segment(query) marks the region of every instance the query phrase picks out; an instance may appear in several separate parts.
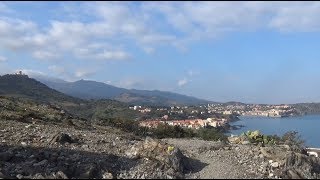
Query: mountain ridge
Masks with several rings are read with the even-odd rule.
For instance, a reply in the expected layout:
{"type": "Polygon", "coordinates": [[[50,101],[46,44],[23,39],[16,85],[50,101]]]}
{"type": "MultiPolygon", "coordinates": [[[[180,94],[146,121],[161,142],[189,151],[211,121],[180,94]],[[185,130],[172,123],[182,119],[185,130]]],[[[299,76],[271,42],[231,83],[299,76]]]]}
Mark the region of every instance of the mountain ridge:
{"type": "Polygon", "coordinates": [[[24,98],[35,100],[39,102],[59,103],[63,102],[64,103],[80,103],[84,102],[84,100],[70,96],[58,91],[48,87],[48,86],[32,78],[31,77],[30,79],[28,75],[21,75],[8,74],[0,76],[0,95],[24,98]]]}
{"type": "Polygon", "coordinates": [[[63,81],[52,81],[49,79],[45,79],[34,77],[36,79],[45,84],[49,87],[56,90],[71,96],[84,99],[112,99],[128,103],[146,105],[195,105],[200,104],[217,103],[212,101],[200,99],[195,97],[167,91],[153,90],[146,90],[128,89],[122,88],[107,84],[103,82],[99,82],[91,80],[80,80],[72,82],[63,81]]]}

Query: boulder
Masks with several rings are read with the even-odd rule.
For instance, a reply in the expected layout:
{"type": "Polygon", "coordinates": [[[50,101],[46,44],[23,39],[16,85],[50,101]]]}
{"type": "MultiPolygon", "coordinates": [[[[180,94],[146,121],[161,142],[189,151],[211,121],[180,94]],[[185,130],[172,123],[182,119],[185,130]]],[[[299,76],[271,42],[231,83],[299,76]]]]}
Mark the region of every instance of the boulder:
{"type": "Polygon", "coordinates": [[[58,171],[58,172],[54,174],[54,178],[55,177],[58,179],[67,179],[69,178],[65,175],[66,174],[61,171],[58,171]]]}
{"type": "Polygon", "coordinates": [[[270,164],[273,168],[278,168],[279,167],[279,163],[278,162],[274,162],[270,164]]]}
{"type": "Polygon", "coordinates": [[[49,160],[43,160],[39,162],[32,165],[35,167],[47,165],[48,161],[49,160]]]}
{"type": "Polygon", "coordinates": [[[74,139],[72,138],[67,134],[63,133],[59,133],[57,134],[51,139],[50,144],[55,143],[55,142],[58,143],[62,144],[69,143],[73,143],[78,142],[74,139]]]}
{"type": "Polygon", "coordinates": [[[150,138],[146,138],[143,142],[141,141],[136,143],[127,151],[124,153],[130,158],[146,158],[152,160],[156,160],[160,162],[166,169],[173,169],[175,173],[177,173],[175,172],[181,173],[186,170],[190,170],[190,165],[188,159],[181,152],[177,147],[168,144],[159,140],[152,139],[150,138]]]}
{"type": "Polygon", "coordinates": [[[111,173],[107,171],[105,172],[103,172],[102,175],[102,179],[113,179],[113,177],[112,173],[111,173]]]}
{"type": "Polygon", "coordinates": [[[301,179],[301,178],[297,173],[295,170],[289,170],[288,173],[291,179],[301,179]]]}

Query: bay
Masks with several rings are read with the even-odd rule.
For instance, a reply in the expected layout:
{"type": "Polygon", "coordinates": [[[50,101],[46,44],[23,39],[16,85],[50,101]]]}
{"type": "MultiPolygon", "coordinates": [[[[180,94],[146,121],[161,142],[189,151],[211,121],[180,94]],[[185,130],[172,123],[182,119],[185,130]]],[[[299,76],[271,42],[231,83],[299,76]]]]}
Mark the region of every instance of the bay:
{"type": "Polygon", "coordinates": [[[260,130],[260,132],[264,134],[271,135],[276,134],[280,136],[289,131],[297,131],[298,133],[305,142],[306,146],[320,148],[320,115],[306,115],[304,116],[288,117],[280,118],[264,117],[242,116],[239,117],[240,121],[230,123],[230,125],[241,125],[245,126],[236,130],[231,130],[230,133],[235,135],[239,135],[243,132],[250,130],[260,130]]]}

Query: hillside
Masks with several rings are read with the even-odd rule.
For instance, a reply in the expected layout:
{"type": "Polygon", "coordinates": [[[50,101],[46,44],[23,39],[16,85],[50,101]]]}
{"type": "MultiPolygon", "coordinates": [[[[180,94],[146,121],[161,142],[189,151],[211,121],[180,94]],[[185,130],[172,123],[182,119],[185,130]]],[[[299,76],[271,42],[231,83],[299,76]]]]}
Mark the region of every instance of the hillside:
{"type": "Polygon", "coordinates": [[[34,100],[39,102],[60,103],[69,104],[75,104],[82,103],[85,101],[80,99],[66,95],[60,92],[50,88],[49,87],[34,79],[30,78],[26,75],[2,75],[4,76],[0,76],[0,95],[7,96],[25,98],[34,100]]]}
{"type": "Polygon", "coordinates": [[[118,101],[106,99],[96,100],[85,100],[70,96],[67,95],[50,88],[44,84],[29,77],[25,75],[4,75],[0,77],[0,95],[7,97],[13,97],[17,101],[26,100],[30,100],[34,102],[48,104],[53,104],[58,107],[60,107],[74,115],[90,120],[93,118],[111,118],[118,117],[126,119],[132,119],[136,117],[136,112],[129,110],[129,105],[118,101]]]}
{"type": "Polygon", "coordinates": [[[99,82],[81,80],[70,83],[71,82],[59,82],[39,79],[40,81],[50,87],[66,94],[71,95],[75,97],[86,99],[105,99],[105,98],[109,99],[118,96],[123,93],[129,92],[128,90],[121,88],[119,88],[99,82]]]}
{"type": "Polygon", "coordinates": [[[298,113],[299,114],[303,115],[308,114],[320,114],[320,103],[299,103],[297,104],[293,104],[293,105],[298,113]]]}
{"type": "Polygon", "coordinates": [[[123,102],[134,104],[151,105],[168,105],[166,106],[175,105],[196,105],[200,104],[215,103],[210,101],[200,99],[193,97],[170,92],[160,91],[156,90],[150,91],[151,90],[146,90],[126,89],[117,87],[103,83],[94,81],[83,80],[72,82],[51,81],[47,79],[38,78],[38,80],[50,87],[56,90],[61,92],[78,98],[89,99],[112,99],[117,100],[123,102]]]}
{"type": "Polygon", "coordinates": [[[134,117],[134,111],[126,111],[129,105],[113,100],[98,100],[84,101],[83,105],[74,106],[76,112],[82,113],[92,119],[101,119],[105,124],[95,121],[89,121],[79,118],[59,107],[29,100],[36,97],[31,90],[38,90],[39,99],[47,102],[50,97],[44,97],[45,93],[53,93],[52,101],[64,101],[70,97],[52,90],[43,84],[25,76],[10,75],[0,78],[1,90],[2,94],[10,93],[12,97],[0,97],[0,123],[1,131],[0,160],[4,165],[0,167],[0,178],[8,179],[17,178],[21,179],[68,178],[72,179],[105,178],[133,178],[137,179],[150,178],[186,179],[205,178],[211,179],[260,178],[286,179],[291,178],[320,178],[320,162],[319,158],[309,155],[304,148],[295,144],[294,137],[289,136],[279,137],[255,134],[257,136],[245,135],[231,137],[214,142],[207,138],[217,136],[216,131],[208,131],[200,130],[197,134],[202,136],[196,136],[190,139],[191,132],[175,127],[169,128],[165,126],[154,130],[139,128],[134,121],[121,121],[121,116],[134,117]],[[259,143],[262,138],[269,144],[259,143]],[[27,100],[15,97],[27,97],[27,100]]]}

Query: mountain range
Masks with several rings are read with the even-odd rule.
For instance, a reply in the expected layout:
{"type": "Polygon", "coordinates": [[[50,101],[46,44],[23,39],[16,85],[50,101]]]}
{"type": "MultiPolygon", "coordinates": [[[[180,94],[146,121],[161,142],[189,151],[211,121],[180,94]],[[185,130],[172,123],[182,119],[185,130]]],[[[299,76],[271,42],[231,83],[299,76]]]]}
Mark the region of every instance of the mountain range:
{"type": "Polygon", "coordinates": [[[38,77],[33,77],[36,79],[51,88],[68,95],[79,98],[84,99],[110,99],[131,104],[138,105],[155,105],[160,106],[183,105],[199,105],[201,104],[216,103],[211,101],[200,99],[193,97],[176,93],[169,92],[156,90],[145,90],[129,89],[121,88],[104,83],[88,80],[81,80],[73,82],[69,82],[57,79],[53,79],[38,77]]]}
{"type": "MultiPolygon", "coordinates": [[[[30,99],[34,101],[55,104],[64,107],[69,111],[78,112],[75,114],[89,115],[96,111],[103,111],[106,109],[120,109],[123,113],[129,105],[147,105],[160,106],[183,105],[197,105],[217,102],[213,102],[175,93],[155,90],[154,91],[118,88],[114,86],[99,82],[83,80],[73,82],[69,82],[59,79],[37,78],[38,80],[30,78],[26,75],[4,75],[0,77],[0,96],[6,96],[30,99]]],[[[320,103],[299,103],[297,104],[290,104],[301,114],[320,114],[320,103]]],[[[245,105],[244,103],[231,101],[231,102],[222,103],[226,105],[245,105]]]]}

